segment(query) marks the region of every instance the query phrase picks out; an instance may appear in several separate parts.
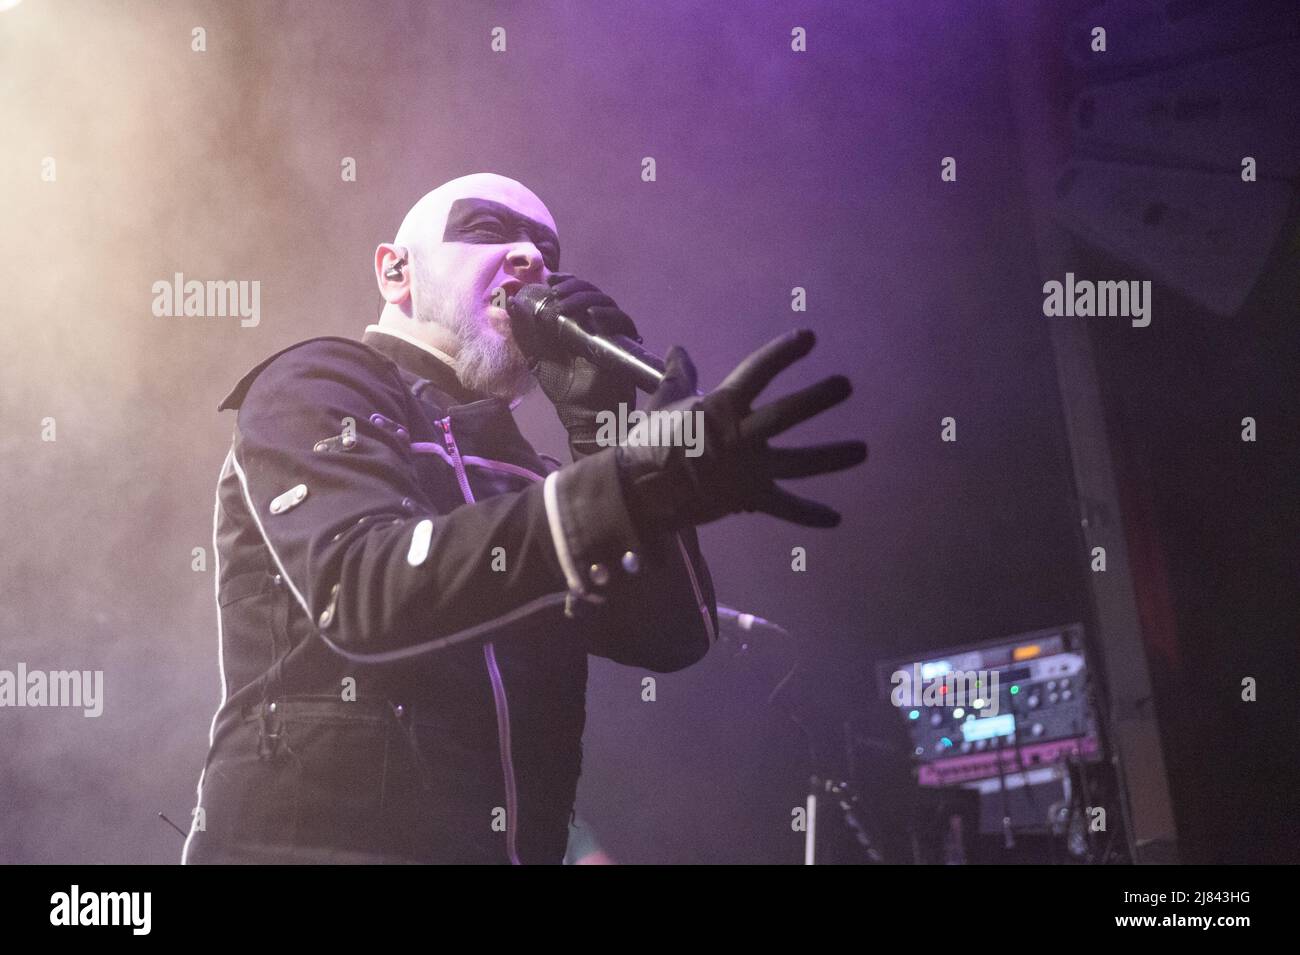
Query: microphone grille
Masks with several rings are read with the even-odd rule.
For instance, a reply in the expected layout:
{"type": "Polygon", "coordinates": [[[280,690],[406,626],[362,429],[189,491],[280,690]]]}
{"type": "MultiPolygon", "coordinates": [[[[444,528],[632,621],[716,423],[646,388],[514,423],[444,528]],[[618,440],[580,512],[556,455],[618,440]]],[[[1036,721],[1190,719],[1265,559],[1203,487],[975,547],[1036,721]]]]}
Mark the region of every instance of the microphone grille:
{"type": "Polygon", "coordinates": [[[538,315],[540,311],[547,303],[555,298],[555,292],[547,286],[538,284],[527,284],[518,289],[512,297],[513,301],[529,314],[538,315]]]}

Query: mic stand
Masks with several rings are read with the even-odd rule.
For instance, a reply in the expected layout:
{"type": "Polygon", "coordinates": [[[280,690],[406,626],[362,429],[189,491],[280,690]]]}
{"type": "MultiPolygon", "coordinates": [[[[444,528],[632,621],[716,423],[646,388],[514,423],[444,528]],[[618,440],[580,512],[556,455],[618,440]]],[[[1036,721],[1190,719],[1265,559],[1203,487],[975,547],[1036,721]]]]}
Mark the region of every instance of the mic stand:
{"type": "Polygon", "coordinates": [[[839,817],[844,825],[852,832],[855,840],[872,864],[884,864],[884,858],[875,847],[859,815],[860,797],[850,781],[812,775],[810,783],[806,809],[808,823],[806,827],[804,865],[816,865],[816,822],[818,809],[823,799],[832,807],[839,810],[839,817]]]}
{"type": "MultiPolygon", "coordinates": [[[[805,808],[804,865],[817,865],[817,846],[818,816],[823,804],[836,811],[842,824],[852,831],[855,840],[872,864],[884,863],[884,858],[872,842],[860,815],[861,799],[851,782],[834,773],[827,775],[816,770],[810,778],[805,808]]],[[[823,765],[814,737],[802,719],[795,702],[782,696],[800,667],[798,660],[786,676],[778,683],[768,698],[769,705],[780,705],[807,741],[810,761],[814,768],[823,765]]],[[[771,628],[788,637],[790,633],[776,624],[750,614],[740,614],[732,609],[719,607],[720,615],[736,620],[745,631],[756,625],[771,628]]],[[[851,766],[853,757],[851,744],[846,743],[848,760],[851,766]]]]}

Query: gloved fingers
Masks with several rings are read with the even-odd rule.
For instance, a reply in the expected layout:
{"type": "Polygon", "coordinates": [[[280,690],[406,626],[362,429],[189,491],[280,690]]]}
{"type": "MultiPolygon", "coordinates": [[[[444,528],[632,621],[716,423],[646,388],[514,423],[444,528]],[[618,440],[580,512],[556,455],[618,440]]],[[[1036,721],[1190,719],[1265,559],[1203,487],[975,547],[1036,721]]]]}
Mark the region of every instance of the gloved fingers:
{"type": "Polygon", "coordinates": [[[758,493],[752,500],[752,509],[761,511],[783,520],[805,526],[823,528],[837,527],[841,520],[841,515],[830,507],[790,493],[774,485],[772,487],[758,493]]]}
{"type": "Polygon", "coordinates": [[[749,407],[757,396],[778,373],[809,352],[815,343],[815,335],[811,330],[801,329],[779,336],[756,350],[738,364],[719,386],[719,390],[730,389],[739,397],[741,407],[749,407]]]}
{"type": "Polygon", "coordinates": [[[647,409],[654,410],[662,408],[676,401],[694,396],[697,385],[697,373],[692,360],[686,350],[680,346],[673,344],[665,357],[665,371],[663,380],[647,403],[647,409]]]}
{"type": "Polygon", "coordinates": [[[548,282],[556,294],[556,300],[562,313],[579,320],[586,330],[595,334],[618,334],[641,341],[633,321],[621,310],[613,299],[593,284],[567,273],[554,273],[548,277],[548,282]]]}
{"type": "Polygon", "coordinates": [[[559,296],[557,300],[559,308],[562,313],[580,321],[584,327],[590,327],[586,314],[587,310],[594,307],[617,308],[617,305],[612,298],[598,290],[587,290],[568,295],[559,296]]]}
{"type": "Polygon", "coordinates": [[[600,335],[622,335],[635,340],[641,341],[635,325],[631,318],[620,309],[615,306],[594,306],[587,309],[591,321],[587,327],[590,332],[600,335]]]}
{"type": "Polygon", "coordinates": [[[569,273],[553,273],[547,277],[547,283],[561,298],[584,291],[598,290],[596,286],[569,273]]]}
{"type": "Polygon", "coordinates": [[[751,442],[764,440],[820,413],[846,399],[852,392],[850,381],[842,375],[833,375],[797,392],[782,397],[752,412],[741,421],[739,430],[742,441],[751,442]]]}
{"type": "Polygon", "coordinates": [[[767,448],[763,454],[764,470],[775,479],[802,478],[847,469],[863,462],[867,456],[867,445],[860,441],[844,441],[797,448],[767,448]]]}

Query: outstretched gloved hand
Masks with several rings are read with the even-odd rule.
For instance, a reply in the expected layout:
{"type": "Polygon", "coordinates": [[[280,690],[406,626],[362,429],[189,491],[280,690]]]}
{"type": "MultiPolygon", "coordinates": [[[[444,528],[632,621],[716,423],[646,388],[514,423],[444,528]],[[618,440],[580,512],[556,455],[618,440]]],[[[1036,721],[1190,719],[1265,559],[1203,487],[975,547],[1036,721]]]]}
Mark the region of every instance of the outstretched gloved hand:
{"type": "Polygon", "coordinates": [[[744,359],[715,390],[703,396],[695,395],[696,372],[687,352],[676,345],[666,354],[664,382],[647,403],[647,412],[700,414],[704,433],[695,457],[679,442],[663,442],[669,418],[660,416],[659,441],[654,441],[652,415],[635,427],[616,451],[631,514],[642,530],[651,533],[704,524],[739,511],[760,511],[790,522],[813,527],[835,527],[841,515],[830,507],[793,494],[776,484],[777,479],[801,478],[841,470],[864,462],[868,451],[863,441],[844,441],[799,448],[773,448],[767,440],[843,401],[852,392],[848,379],[838,374],[758,408],[751,407],[759,394],[778,373],[811,351],[816,338],[810,330],[798,330],[776,338],[744,359]]]}

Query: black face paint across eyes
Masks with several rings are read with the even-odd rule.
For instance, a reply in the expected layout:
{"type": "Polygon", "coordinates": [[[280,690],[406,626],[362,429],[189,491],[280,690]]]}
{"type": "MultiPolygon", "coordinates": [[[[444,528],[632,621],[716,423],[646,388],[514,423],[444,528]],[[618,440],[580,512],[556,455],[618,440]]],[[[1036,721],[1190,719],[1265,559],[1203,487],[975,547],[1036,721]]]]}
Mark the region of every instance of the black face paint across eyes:
{"type": "Polygon", "coordinates": [[[481,244],[504,244],[521,237],[531,240],[541,252],[546,267],[553,272],[558,271],[560,252],[558,238],[549,227],[517,212],[504,204],[488,199],[472,197],[456,199],[449,209],[443,240],[481,244]]]}

